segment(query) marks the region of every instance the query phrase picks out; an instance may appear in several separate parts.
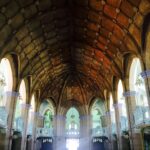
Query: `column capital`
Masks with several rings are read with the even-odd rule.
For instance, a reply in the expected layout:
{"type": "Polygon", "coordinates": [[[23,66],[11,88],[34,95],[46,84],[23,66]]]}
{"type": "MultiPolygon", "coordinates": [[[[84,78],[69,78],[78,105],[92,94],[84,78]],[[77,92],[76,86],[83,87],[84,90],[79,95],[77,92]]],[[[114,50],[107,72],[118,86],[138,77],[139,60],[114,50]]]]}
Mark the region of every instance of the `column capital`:
{"type": "Polygon", "coordinates": [[[143,79],[150,77],[150,70],[146,70],[144,71],[140,74],[143,79]]]}
{"type": "Polygon", "coordinates": [[[30,104],[23,103],[22,102],[21,107],[28,110],[32,107],[31,106],[30,104]]]}
{"type": "Polygon", "coordinates": [[[8,96],[6,97],[19,97],[19,92],[13,91],[7,91],[4,93],[8,96]]]}
{"type": "Polygon", "coordinates": [[[137,95],[137,92],[135,91],[125,91],[123,94],[124,97],[133,97],[137,95]]]}

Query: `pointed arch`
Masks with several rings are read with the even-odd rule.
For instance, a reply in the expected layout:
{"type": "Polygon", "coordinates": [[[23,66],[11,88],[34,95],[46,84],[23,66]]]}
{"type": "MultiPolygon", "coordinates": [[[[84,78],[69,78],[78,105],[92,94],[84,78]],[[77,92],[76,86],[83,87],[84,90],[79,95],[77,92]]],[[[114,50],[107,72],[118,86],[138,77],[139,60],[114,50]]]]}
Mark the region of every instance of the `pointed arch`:
{"type": "Polygon", "coordinates": [[[40,115],[43,116],[43,127],[45,128],[49,128],[53,129],[53,120],[55,113],[55,112],[52,102],[49,100],[44,100],[40,106],[39,111],[40,115]]]}
{"type": "Polygon", "coordinates": [[[67,131],[66,132],[67,135],[70,136],[74,136],[72,135],[76,136],[79,135],[80,131],[80,116],[78,111],[75,107],[71,107],[71,109],[70,107],[66,114],[66,127],[65,127],[67,131]]]}
{"type": "Polygon", "coordinates": [[[91,125],[92,129],[92,136],[101,136],[106,134],[106,130],[105,129],[107,125],[106,122],[107,124],[106,119],[106,110],[105,106],[104,101],[100,100],[102,99],[96,98],[94,103],[93,104],[91,108],[91,114],[92,120],[91,118],[92,127],[91,125]]]}
{"type": "Polygon", "coordinates": [[[146,121],[149,117],[149,113],[148,100],[147,95],[145,82],[143,77],[142,76],[142,68],[141,63],[139,58],[134,58],[132,61],[130,68],[129,77],[129,83],[130,91],[136,92],[135,93],[135,94],[132,98],[131,102],[132,108],[133,113],[134,121],[135,124],[139,124],[146,121]]]}
{"type": "Polygon", "coordinates": [[[1,113],[0,118],[0,125],[5,126],[7,126],[7,119],[9,112],[9,110],[11,102],[11,98],[13,86],[13,75],[12,68],[10,62],[8,58],[2,58],[0,62],[0,115],[1,113]]]}

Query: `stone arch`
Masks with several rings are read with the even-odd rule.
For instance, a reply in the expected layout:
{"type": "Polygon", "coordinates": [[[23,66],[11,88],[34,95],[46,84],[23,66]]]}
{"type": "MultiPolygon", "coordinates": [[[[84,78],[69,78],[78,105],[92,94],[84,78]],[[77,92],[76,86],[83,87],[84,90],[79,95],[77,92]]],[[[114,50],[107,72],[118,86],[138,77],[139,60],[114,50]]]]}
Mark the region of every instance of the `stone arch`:
{"type": "Polygon", "coordinates": [[[140,59],[137,57],[136,57],[132,59],[132,62],[130,66],[129,79],[129,85],[130,91],[135,95],[130,95],[133,97],[129,100],[131,101],[131,106],[133,114],[134,122],[136,124],[140,123],[147,119],[149,117],[149,113],[148,108],[149,110],[148,103],[148,98],[146,90],[146,86],[144,78],[143,79],[142,74],[144,77],[145,72],[143,75],[142,70],[142,65],[140,59]]]}
{"type": "Polygon", "coordinates": [[[87,115],[86,109],[84,105],[78,101],[76,100],[67,100],[67,105],[66,102],[62,103],[61,107],[58,112],[58,114],[63,115],[65,115],[66,114],[68,109],[72,107],[75,107],[78,111],[81,117],[81,115],[87,115]]]}
{"type": "Polygon", "coordinates": [[[42,118],[41,122],[43,127],[45,128],[49,128],[53,129],[54,125],[54,116],[56,112],[55,113],[55,109],[53,105],[53,102],[48,99],[45,99],[41,104],[39,108],[39,113],[41,120],[42,118]]]}
{"type": "Polygon", "coordinates": [[[102,136],[106,134],[106,130],[105,129],[107,125],[106,118],[106,104],[105,106],[104,101],[99,98],[95,98],[94,100],[93,98],[93,103],[91,107],[90,113],[92,118],[91,119],[92,137],[93,136],[102,136]]]}
{"type": "Polygon", "coordinates": [[[41,103],[41,104],[39,108],[39,112],[41,115],[45,115],[44,114],[48,109],[51,110],[52,110],[53,114],[55,113],[53,105],[53,103],[47,99],[45,100],[41,103]]]}
{"type": "MultiPolygon", "coordinates": [[[[75,135],[79,134],[80,128],[80,115],[78,110],[74,107],[70,107],[67,112],[66,115],[66,119],[65,126],[66,130],[70,131],[74,131],[72,133],[75,135]]],[[[68,131],[67,133],[69,133],[68,131]]]]}
{"type": "Polygon", "coordinates": [[[0,64],[0,89],[1,87],[0,92],[0,111],[1,115],[0,120],[0,124],[3,126],[7,126],[8,122],[7,119],[9,118],[7,118],[10,112],[11,104],[12,97],[16,95],[16,94],[17,93],[13,92],[14,80],[13,72],[11,63],[10,58],[11,57],[5,57],[1,59],[0,64]]]}

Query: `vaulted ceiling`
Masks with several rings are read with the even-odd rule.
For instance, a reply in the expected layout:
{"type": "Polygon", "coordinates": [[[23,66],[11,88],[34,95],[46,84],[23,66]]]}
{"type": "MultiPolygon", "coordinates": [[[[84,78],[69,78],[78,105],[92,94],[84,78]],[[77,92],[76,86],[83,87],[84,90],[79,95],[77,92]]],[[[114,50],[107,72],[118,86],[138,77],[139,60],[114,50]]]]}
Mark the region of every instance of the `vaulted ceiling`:
{"type": "Polygon", "coordinates": [[[35,90],[40,88],[41,92],[41,97],[52,97],[58,102],[66,100],[79,100],[80,103],[88,103],[93,96],[98,96],[103,97],[104,88],[110,90],[112,87],[112,79],[114,75],[119,78],[123,77],[123,66],[124,58],[129,54],[141,54],[141,34],[143,19],[144,17],[150,9],[150,4],[149,0],[9,0],[1,0],[0,3],[0,52],[3,55],[8,52],[16,53],[19,57],[20,63],[20,77],[32,76],[32,85],[35,90]]]}

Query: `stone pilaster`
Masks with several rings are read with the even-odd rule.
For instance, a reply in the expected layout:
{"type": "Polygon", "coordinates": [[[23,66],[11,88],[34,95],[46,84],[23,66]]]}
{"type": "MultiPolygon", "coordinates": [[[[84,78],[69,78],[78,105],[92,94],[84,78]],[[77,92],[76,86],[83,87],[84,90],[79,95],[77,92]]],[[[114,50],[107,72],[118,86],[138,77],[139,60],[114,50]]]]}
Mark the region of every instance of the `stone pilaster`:
{"type": "Polygon", "coordinates": [[[57,115],[55,116],[56,128],[57,126],[56,130],[55,141],[56,147],[55,145],[56,149],[57,150],[65,150],[66,148],[66,144],[65,131],[65,127],[66,117],[63,115],[57,115]]]}
{"type": "Polygon", "coordinates": [[[91,141],[90,130],[90,122],[91,118],[90,115],[84,115],[80,116],[80,145],[79,150],[84,150],[82,149],[90,150],[91,141]]]}
{"type": "Polygon", "coordinates": [[[8,94],[7,97],[10,102],[10,106],[8,116],[8,123],[7,130],[8,128],[7,133],[7,137],[9,142],[7,146],[8,146],[7,149],[11,150],[12,139],[13,135],[13,127],[15,112],[16,106],[16,102],[18,98],[19,94],[18,92],[15,91],[7,93],[8,94]]]}
{"type": "Polygon", "coordinates": [[[27,130],[28,120],[29,108],[29,104],[23,104],[25,106],[22,107],[23,111],[22,109],[23,113],[23,117],[24,125],[22,133],[22,148],[20,149],[25,150],[26,148],[27,134],[27,130]]]}

